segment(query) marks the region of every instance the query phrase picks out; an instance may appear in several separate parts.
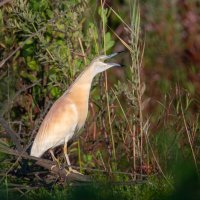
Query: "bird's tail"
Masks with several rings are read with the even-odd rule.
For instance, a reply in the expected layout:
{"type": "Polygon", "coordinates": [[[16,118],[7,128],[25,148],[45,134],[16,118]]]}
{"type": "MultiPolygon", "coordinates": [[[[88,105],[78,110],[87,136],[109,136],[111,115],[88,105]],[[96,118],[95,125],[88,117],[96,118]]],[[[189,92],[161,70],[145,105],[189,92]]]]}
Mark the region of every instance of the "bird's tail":
{"type": "Polygon", "coordinates": [[[39,149],[37,144],[36,146],[36,143],[33,143],[33,145],[31,149],[30,155],[36,157],[41,157],[45,151],[42,151],[40,147],[39,149]]]}

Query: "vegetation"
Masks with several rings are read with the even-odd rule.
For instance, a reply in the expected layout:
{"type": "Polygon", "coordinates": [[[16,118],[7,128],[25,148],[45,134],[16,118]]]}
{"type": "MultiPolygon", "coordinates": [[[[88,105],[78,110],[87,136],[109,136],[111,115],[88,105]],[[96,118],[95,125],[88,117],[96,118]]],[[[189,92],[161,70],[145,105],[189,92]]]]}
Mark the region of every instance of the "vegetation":
{"type": "MultiPolygon", "coordinates": [[[[199,78],[200,68],[199,51],[200,47],[198,23],[200,19],[199,6],[198,0],[193,0],[189,2],[183,1],[154,0],[150,1],[142,0],[139,5],[138,1],[115,1],[116,3],[101,0],[97,2],[86,0],[57,1],[13,0],[1,5],[0,12],[0,121],[0,165],[1,199],[23,198],[28,199],[117,199],[198,199],[200,195],[199,166],[200,124],[199,120],[200,90],[199,78]],[[114,69],[102,74],[95,79],[92,86],[89,105],[89,115],[85,126],[69,148],[70,156],[73,165],[83,173],[91,177],[93,181],[88,183],[66,182],[55,173],[51,172],[28,156],[33,139],[43,118],[54,101],[65,91],[75,78],[96,55],[125,50],[116,61],[125,65],[124,69],[114,69]]],[[[62,163],[66,161],[60,148],[56,148],[56,155],[62,163]]],[[[47,152],[42,163],[52,159],[47,152]]]]}

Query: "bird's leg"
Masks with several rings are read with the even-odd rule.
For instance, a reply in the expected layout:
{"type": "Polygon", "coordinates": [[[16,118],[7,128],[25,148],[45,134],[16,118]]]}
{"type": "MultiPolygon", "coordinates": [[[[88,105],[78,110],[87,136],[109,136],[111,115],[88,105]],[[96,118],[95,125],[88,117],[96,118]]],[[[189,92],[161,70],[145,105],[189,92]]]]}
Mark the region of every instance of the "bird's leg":
{"type": "Polygon", "coordinates": [[[81,173],[76,170],[72,169],[68,154],[67,153],[67,142],[65,141],[63,150],[64,152],[64,153],[67,163],[69,170],[70,171],[65,170],[67,171],[67,175],[71,172],[80,174],[83,175],[81,173]]]}
{"type": "MultiPolygon", "coordinates": [[[[49,149],[49,151],[54,162],[56,162],[59,168],[60,168],[60,163],[58,159],[56,158],[52,149],[49,149]]],[[[55,166],[57,165],[53,165],[51,168],[51,171],[55,166]]]]}
{"type": "Polygon", "coordinates": [[[71,164],[67,153],[67,142],[65,142],[64,145],[64,150],[63,148],[64,153],[67,163],[67,164],[70,169],[71,164]]]}

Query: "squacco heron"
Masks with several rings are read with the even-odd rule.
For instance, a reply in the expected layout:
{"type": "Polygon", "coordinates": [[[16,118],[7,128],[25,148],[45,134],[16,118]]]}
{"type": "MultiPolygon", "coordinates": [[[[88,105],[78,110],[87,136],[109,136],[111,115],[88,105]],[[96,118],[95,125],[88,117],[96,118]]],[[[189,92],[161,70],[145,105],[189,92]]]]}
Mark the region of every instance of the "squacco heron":
{"type": "Polygon", "coordinates": [[[54,103],[45,117],[34,140],[33,145],[31,151],[31,156],[40,157],[49,149],[53,159],[53,160],[57,160],[54,155],[53,150],[56,147],[60,145],[64,145],[63,151],[70,171],[75,171],[71,168],[71,164],[67,152],[67,142],[71,139],[75,132],[81,129],[85,123],[88,112],[88,103],[90,90],[93,78],[99,73],[104,71],[112,67],[121,65],[114,63],[109,63],[103,62],[106,60],[115,56],[120,52],[109,55],[103,55],[96,58],[90,64],[76,79],[64,94],[54,103]]]}

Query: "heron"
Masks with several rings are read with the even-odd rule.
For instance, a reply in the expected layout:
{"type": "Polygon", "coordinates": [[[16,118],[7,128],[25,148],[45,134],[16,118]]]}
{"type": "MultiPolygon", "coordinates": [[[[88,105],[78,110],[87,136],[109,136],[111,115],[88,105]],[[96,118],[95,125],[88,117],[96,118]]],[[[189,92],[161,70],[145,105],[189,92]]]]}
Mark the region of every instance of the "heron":
{"type": "Polygon", "coordinates": [[[39,129],[33,142],[30,155],[37,157],[41,157],[46,151],[50,152],[53,160],[58,161],[54,154],[53,149],[56,147],[64,144],[63,150],[65,157],[68,166],[69,172],[78,172],[72,169],[71,165],[67,151],[67,145],[68,141],[72,138],[76,131],[78,132],[83,126],[86,120],[88,112],[88,104],[90,91],[93,78],[98,74],[108,69],[117,66],[119,67],[123,65],[115,63],[106,63],[105,61],[117,55],[122,52],[117,52],[110,55],[102,55],[95,58],[75,80],[71,85],[64,93],[61,97],[59,97],[51,107],[41,124],[39,129]]]}

